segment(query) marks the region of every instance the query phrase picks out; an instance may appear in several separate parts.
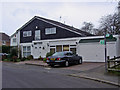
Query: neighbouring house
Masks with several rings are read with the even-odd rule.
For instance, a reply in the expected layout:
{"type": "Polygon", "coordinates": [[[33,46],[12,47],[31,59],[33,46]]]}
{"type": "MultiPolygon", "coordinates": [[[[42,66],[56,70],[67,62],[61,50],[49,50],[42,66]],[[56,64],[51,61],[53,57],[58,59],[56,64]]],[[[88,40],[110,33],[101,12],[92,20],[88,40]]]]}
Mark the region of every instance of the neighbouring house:
{"type": "MultiPolygon", "coordinates": [[[[80,30],[71,26],[63,24],[63,23],[48,19],[37,16],[36,16],[34,17],[20,28],[11,36],[11,46],[17,46],[22,49],[21,50],[22,57],[26,57],[30,55],[33,55],[34,58],[45,57],[48,52],[52,52],[67,51],[72,51],[83,57],[83,61],[94,62],[104,62],[104,45],[101,45],[99,42],[105,38],[102,36],[95,36],[91,34],[80,30]]],[[[108,55],[112,56],[111,57],[120,55],[120,52],[117,50],[120,50],[120,37],[119,35],[115,35],[112,39],[107,40],[108,55]]]]}
{"type": "Polygon", "coordinates": [[[3,33],[0,33],[0,46],[4,45],[9,46],[10,46],[10,38],[7,34],[3,33]]]}

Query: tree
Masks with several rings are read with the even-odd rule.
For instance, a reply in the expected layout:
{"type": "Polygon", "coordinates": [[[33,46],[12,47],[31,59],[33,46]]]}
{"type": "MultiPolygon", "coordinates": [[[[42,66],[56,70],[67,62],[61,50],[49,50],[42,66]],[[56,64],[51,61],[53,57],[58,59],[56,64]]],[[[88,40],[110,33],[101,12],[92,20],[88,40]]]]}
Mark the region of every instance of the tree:
{"type": "Polygon", "coordinates": [[[83,22],[83,26],[84,25],[81,29],[82,30],[89,33],[93,34],[93,29],[94,25],[90,22],[83,22]]]}
{"type": "Polygon", "coordinates": [[[114,34],[119,34],[120,32],[119,26],[118,23],[119,25],[118,20],[118,14],[116,13],[112,14],[106,16],[103,16],[100,20],[100,24],[98,34],[100,35],[104,35],[104,33],[105,29],[108,34],[116,35],[114,34]]]}

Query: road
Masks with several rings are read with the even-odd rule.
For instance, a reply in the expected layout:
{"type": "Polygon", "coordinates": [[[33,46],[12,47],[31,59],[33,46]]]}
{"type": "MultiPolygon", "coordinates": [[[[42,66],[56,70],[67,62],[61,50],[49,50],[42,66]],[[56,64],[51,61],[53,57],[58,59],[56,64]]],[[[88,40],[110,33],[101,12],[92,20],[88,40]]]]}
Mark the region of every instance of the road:
{"type": "Polygon", "coordinates": [[[2,70],[2,87],[5,88],[117,88],[119,87],[115,86],[99,82],[86,79],[80,78],[69,76],[69,74],[78,73],[78,71],[69,70],[65,70],[60,68],[50,68],[38,66],[24,65],[16,65],[12,63],[3,63],[2,70]]]}

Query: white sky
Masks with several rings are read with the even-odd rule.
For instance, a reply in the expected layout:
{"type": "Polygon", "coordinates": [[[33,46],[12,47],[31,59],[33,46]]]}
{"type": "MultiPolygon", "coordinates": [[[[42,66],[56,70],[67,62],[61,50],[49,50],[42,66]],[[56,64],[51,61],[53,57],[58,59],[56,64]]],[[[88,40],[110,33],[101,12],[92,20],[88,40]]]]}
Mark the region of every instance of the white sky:
{"type": "Polygon", "coordinates": [[[64,22],[65,20],[65,24],[79,28],[81,28],[84,21],[88,22],[92,22],[95,26],[96,27],[98,27],[100,18],[105,15],[111,14],[117,11],[117,0],[96,0],[98,2],[95,2],[95,0],[90,1],[92,2],[88,2],[88,0],[84,0],[84,2],[81,0],[70,0],[67,2],[68,0],[62,0],[62,2],[58,0],[55,3],[55,0],[53,0],[50,2],[48,2],[48,0],[40,0],[37,2],[35,2],[39,0],[34,0],[34,3],[33,0],[29,0],[29,3],[27,0],[23,2],[22,1],[20,2],[11,0],[15,2],[9,2],[9,0],[2,0],[0,4],[0,9],[1,13],[0,15],[3,17],[0,17],[0,23],[1,31],[6,33],[9,35],[11,35],[19,28],[36,15],[39,16],[54,20],[59,21],[60,21],[60,18],[58,17],[62,16],[61,22],[64,22]],[[2,11],[1,9],[2,6],[2,11]]]}

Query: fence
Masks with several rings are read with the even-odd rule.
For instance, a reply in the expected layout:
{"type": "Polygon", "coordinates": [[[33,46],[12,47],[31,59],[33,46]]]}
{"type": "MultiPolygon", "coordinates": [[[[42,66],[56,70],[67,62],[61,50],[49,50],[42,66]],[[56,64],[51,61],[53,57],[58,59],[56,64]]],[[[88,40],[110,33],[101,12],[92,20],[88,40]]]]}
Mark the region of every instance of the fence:
{"type": "Polygon", "coordinates": [[[116,71],[120,72],[120,56],[118,57],[113,56],[115,57],[110,59],[108,55],[107,60],[107,67],[108,71],[116,71]]]}

